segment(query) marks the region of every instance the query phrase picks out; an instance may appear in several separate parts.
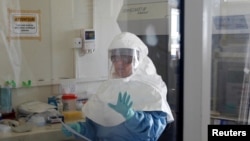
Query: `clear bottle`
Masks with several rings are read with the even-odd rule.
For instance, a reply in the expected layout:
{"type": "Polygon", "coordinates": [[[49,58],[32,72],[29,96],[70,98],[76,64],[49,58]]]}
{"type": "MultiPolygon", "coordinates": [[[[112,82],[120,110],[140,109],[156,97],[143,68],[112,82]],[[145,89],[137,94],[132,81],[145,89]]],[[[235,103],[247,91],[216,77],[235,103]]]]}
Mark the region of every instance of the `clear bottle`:
{"type": "Polygon", "coordinates": [[[76,102],[77,96],[74,94],[63,94],[62,99],[63,107],[63,111],[75,111],[76,109],[76,102]]]}

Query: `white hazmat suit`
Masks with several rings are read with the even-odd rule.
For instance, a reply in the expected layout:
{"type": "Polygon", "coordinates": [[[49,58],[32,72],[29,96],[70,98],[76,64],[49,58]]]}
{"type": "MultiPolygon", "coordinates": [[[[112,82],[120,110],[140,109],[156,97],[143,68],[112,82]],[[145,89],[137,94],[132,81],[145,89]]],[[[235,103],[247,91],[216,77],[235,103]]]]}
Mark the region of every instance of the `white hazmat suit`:
{"type": "Polygon", "coordinates": [[[128,51],[124,51],[124,49],[136,50],[131,54],[132,58],[133,71],[131,75],[124,78],[120,78],[115,75],[115,69],[110,61],[110,78],[101,85],[96,94],[92,96],[84,106],[83,111],[86,117],[86,122],[79,122],[77,126],[73,126],[82,134],[94,141],[100,140],[115,141],[157,141],[157,140],[165,128],[167,124],[174,120],[166,98],[167,94],[167,88],[161,77],[157,73],[154,65],[148,56],[148,47],[135,35],[128,32],[123,32],[114,38],[109,48],[109,57],[116,55],[117,57],[117,53],[114,54],[115,50],[121,49],[120,55],[124,55],[129,56],[128,51]],[[117,110],[111,107],[110,105],[118,106],[120,97],[118,93],[125,93],[129,95],[128,100],[123,100],[128,102],[130,97],[133,103],[127,107],[131,114],[128,118],[118,111],[123,108],[117,110]]]}

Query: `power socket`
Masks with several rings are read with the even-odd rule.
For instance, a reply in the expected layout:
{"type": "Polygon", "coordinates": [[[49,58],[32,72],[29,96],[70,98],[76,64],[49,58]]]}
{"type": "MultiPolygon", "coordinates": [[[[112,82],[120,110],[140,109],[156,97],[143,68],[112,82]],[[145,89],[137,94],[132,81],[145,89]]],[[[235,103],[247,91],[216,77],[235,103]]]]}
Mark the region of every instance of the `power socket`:
{"type": "Polygon", "coordinates": [[[74,48],[82,48],[82,38],[74,38],[73,47],[74,48]]]}

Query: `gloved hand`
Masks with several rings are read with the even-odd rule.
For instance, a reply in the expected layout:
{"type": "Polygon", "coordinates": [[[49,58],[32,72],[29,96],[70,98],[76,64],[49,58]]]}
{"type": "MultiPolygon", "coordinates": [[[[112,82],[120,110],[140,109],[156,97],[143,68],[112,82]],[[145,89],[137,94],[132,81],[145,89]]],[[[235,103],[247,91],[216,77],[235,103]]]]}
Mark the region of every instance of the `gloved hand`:
{"type": "MultiPolygon", "coordinates": [[[[81,127],[79,123],[74,123],[70,124],[67,124],[67,125],[77,132],[80,133],[81,129],[81,127]]],[[[73,135],[73,133],[67,129],[63,126],[62,126],[61,130],[65,135],[65,136],[69,137],[73,135]]]]}
{"type": "Polygon", "coordinates": [[[122,94],[120,91],[118,98],[117,103],[116,105],[109,103],[108,104],[110,108],[111,108],[122,115],[126,120],[130,119],[134,114],[134,110],[132,108],[133,103],[134,102],[130,101],[130,95],[126,94],[128,93],[126,91],[122,96],[122,94]]]}

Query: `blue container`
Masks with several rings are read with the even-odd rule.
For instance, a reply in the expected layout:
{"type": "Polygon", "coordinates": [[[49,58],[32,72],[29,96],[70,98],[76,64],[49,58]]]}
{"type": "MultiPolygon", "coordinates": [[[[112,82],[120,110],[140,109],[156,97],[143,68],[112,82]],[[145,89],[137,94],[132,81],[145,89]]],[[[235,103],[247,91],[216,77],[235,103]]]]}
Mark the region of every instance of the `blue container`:
{"type": "Polygon", "coordinates": [[[11,113],[12,111],[12,89],[7,87],[3,87],[5,88],[1,88],[0,91],[0,113],[11,113]]]}
{"type": "Polygon", "coordinates": [[[57,109],[57,105],[58,107],[56,97],[54,96],[50,96],[52,97],[48,97],[48,104],[55,106],[56,111],[57,109]]]}

